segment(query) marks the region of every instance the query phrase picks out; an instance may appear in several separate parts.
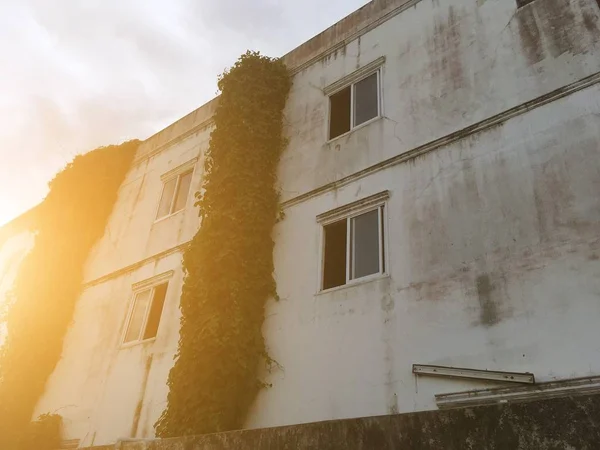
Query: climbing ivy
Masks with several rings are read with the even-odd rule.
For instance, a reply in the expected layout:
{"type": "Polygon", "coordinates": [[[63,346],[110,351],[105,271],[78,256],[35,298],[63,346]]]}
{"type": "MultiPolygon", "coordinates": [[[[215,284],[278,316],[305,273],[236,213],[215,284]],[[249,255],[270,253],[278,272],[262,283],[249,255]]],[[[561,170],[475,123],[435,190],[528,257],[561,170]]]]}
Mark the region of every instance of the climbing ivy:
{"type": "Polygon", "coordinates": [[[34,228],[36,233],[34,247],[21,263],[10,297],[5,320],[8,332],[5,343],[0,351],[0,449],[31,448],[31,431],[56,429],[56,416],[43,416],[43,425],[33,426],[29,424],[36,404],[43,393],[47,379],[53,371],[61,355],[64,337],[72,319],[75,305],[81,290],[84,265],[91,248],[103,234],[120,186],[135,154],[140,141],[130,141],[121,145],[104,147],[76,157],[50,182],[48,195],[36,211],[34,228]]]}
{"type": "Polygon", "coordinates": [[[292,81],[283,62],[263,56],[255,52],[247,52],[217,80],[221,93],[214,117],[215,124],[205,162],[205,176],[201,192],[196,194],[202,224],[182,258],[185,275],[180,307],[182,312],[179,345],[175,363],[168,378],[169,391],[167,407],[155,425],[157,436],[162,437],[209,433],[241,428],[249,408],[263,385],[259,379],[260,363],[269,361],[261,329],[263,324],[265,301],[276,296],[276,288],[273,276],[273,242],[271,234],[278,212],[278,194],[275,187],[278,161],[286,143],[282,133],[283,111],[292,81]]]}
{"type": "Polygon", "coordinates": [[[62,417],[57,414],[41,414],[36,421],[29,423],[19,442],[18,447],[24,450],[54,450],[59,449],[62,441],[61,437],[62,417]]]}

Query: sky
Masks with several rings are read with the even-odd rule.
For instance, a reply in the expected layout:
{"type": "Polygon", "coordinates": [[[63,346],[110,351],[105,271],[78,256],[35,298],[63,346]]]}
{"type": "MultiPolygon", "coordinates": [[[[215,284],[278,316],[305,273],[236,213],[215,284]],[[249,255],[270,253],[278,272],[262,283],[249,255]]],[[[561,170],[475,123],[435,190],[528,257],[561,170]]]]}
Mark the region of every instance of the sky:
{"type": "Polygon", "coordinates": [[[78,153],[133,138],[145,139],[217,95],[216,79],[218,75],[248,49],[257,50],[268,56],[281,56],[365,4],[366,0],[173,0],[0,0],[0,226],[42,201],[47,192],[47,182],[78,153]]]}

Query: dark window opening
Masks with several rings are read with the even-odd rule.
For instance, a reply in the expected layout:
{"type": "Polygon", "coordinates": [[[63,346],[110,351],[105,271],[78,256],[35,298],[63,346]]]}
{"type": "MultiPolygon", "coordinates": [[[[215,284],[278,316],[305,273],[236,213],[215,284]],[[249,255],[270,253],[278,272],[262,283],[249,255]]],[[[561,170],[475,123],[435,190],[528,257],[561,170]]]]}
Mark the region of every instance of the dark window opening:
{"type": "MultiPolygon", "coordinates": [[[[381,243],[382,255],[385,255],[385,245],[384,220],[384,214],[385,208],[386,207],[382,206],[379,211],[380,217],[380,227],[379,231],[381,238],[381,243]]],[[[382,267],[381,268],[381,272],[384,273],[386,272],[385,257],[382,257],[381,260],[382,267]]]]}
{"type": "Polygon", "coordinates": [[[347,224],[346,219],[324,226],[325,240],[324,267],[323,282],[323,289],[327,289],[338,286],[344,285],[346,282],[347,224]]]}
{"type": "Polygon", "coordinates": [[[384,259],[384,245],[383,204],[373,210],[329,224],[324,226],[324,247],[322,289],[324,290],[343,285],[349,281],[385,272],[384,259]]]}
{"type": "Polygon", "coordinates": [[[517,5],[517,9],[521,8],[526,5],[533,2],[535,0],[516,0],[517,5]]]}
{"type": "Polygon", "coordinates": [[[351,127],[351,88],[349,85],[348,87],[330,97],[330,133],[329,138],[332,139],[349,131],[351,127]]]}
{"type": "Polygon", "coordinates": [[[348,86],[342,90],[330,96],[330,110],[329,133],[329,139],[332,139],[349,131],[353,128],[371,120],[379,115],[379,70],[355,83],[348,86]]]}
{"type": "Polygon", "coordinates": [[[147,320],[143,339],[147,339],[156,337],[162,313],[168,284],[164,283],[154,288],[154,293],[147,320]]]}

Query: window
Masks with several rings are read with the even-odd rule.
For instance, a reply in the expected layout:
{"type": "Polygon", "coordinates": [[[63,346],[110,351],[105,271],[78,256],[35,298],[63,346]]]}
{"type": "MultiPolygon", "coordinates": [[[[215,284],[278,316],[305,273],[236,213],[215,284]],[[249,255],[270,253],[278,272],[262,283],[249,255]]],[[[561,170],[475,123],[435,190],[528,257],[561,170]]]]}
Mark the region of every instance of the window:
{"type": "Polygon", "coordinates": [[[519,9],[528,4],[533,2],[535,0],[516,0],[517,5],[517,9],[519,9]]]}
{"type": "Polygon", "coordinates": [[[166,282],[138,292],[135,295],[129,316],[127,327],[123,341],[125,343],[137,342],[156,337],[165,300],[168,283],[166,282]]]}
{"type": "Polygon", "coordinates": [[[322,284],[323,290],[343,285],[351,281],[372,275],[385,273],[384,242],[384,205],[380,204],[368,210],[363,210],[343,218],[323,224],[324,245],[322,284]]]}
{"type": "Polygon", "coordinates": [[[380,112],[379,87],[380,70],[378,70],[330,95],[330,108],[329,139],[332,139],[349,131],[353,128],[379,116],[380,112]]]}
{"type": "Polygon", "coordinates": [[[164,182],[163,189],[157,213],[157,219],[173,214],[185,208],[186,203],[191,184],[192,176],[193,172],[190,170],[169,179],[164,182]]]}

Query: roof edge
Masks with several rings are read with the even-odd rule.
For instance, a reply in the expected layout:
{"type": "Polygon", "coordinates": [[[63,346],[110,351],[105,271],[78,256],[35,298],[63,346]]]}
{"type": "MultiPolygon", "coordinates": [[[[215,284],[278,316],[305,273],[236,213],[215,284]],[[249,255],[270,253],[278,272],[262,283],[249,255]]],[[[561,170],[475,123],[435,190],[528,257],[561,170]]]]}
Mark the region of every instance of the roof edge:
{"type": "MultiPolygon", "coordinates": [[[[342,47],[348,40],[352,40],[369,31],[373,28],[419,2],[421,0],[373,0],[362,7],[348,15],[323,31],[281,57],[292,72],[297,73],[313,64],[328,54],[342,47]]],[[[212,124],[212,117],[218,104],[219,95],[163,129],[152,135],[142,142],[135,158],[134,164],[139,163],[150,157],[155,155],[171,145],[212,124]]]]}

